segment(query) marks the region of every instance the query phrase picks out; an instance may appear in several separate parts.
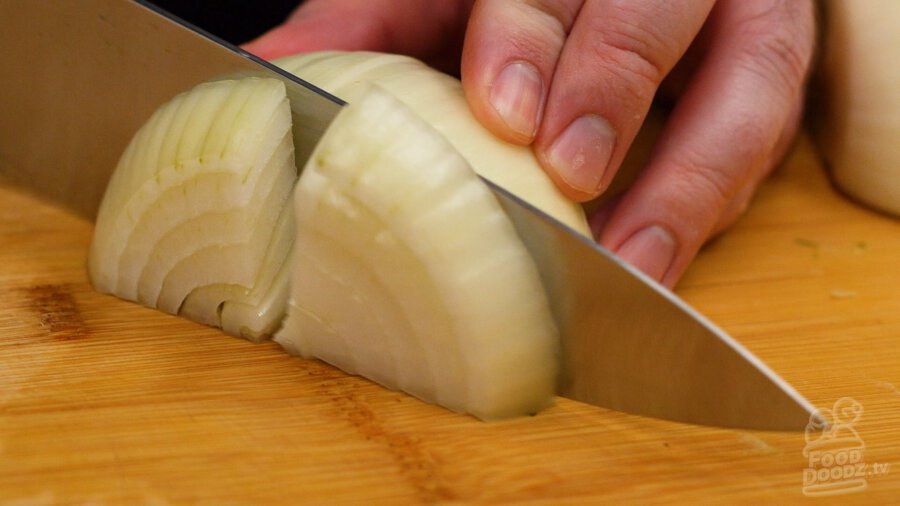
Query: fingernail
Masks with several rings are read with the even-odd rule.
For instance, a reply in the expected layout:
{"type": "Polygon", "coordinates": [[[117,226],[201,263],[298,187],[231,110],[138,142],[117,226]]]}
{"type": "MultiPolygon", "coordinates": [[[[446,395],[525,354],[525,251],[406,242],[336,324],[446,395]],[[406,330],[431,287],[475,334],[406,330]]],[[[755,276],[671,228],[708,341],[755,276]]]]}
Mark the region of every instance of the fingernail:
{"type": "Polygon", "coordinates": [[[527,62],[514,62],[507,65],[496,78],[491,87],[490,94],[490,103],[510,129],[517,134],[529,140],[535,136],[541,104],[543,88],[542,80],[535,67],[527,62]]]}
{"type": "Polygon", "coordinates": [[[616,134],[609,122],[598,116],[588,114],[575,119],[557,138],[548,150],[547,161],[563,181],[574,189],[593,195],[599,193],[602,180],[607,168],[616,143],[616,134]]]}
{"type": "Polygon", "coordinates": [[[619,247],[616,253],[621,259],[637,268],[655,280],[661,281],[673,262],[676,252],[676,241],[669,231],[659,225],[653,225],[642,229],[634,234],[619,247]]]}

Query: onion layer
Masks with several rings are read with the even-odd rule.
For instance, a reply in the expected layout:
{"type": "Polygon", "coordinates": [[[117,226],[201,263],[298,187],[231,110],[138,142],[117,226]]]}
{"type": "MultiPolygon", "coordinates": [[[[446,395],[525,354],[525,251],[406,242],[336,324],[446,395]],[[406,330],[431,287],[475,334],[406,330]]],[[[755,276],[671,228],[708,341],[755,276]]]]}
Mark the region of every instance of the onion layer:
{"type": "Polygon", "coordinates": [[[284,264],[290,247],[293,225],[288,200],[297,176],[293,155],[290,109],[282,82],[274,79],[248,79],[204,83],[161,106],[136,134],[123,155],[111,179],[99,211],[89,258],[90,277],[96,289],[172,313],[183,311],[193,319],[218,327],[233,320],[229,315],[241,310],[245,316],[228,325],[229,331],[255,340],[273,332],[282,317],[286,292],[284,264]]]}
{"type": "Polygon", "coordinates": [[[536,266],[493,194],[448,141],[399,101],[380,89],[360,93],[338,116],[304,168],[295,195],[297,233],[292,263],[292,287],[287,320],[275,339],[290,352],[323,359],[346,370],[458,411],[490,419],[536,412],[550,403],[555,389],[558,337],[536,266]]]}
{"type": "Polygon", "coordinates": [[[590,237],[590,231],[580,206],[563,196],[543,170],[529,147],[515,145],[502,141],[484,128],[470,112],[459,81],[407,56],[369,52],[317,52],[296,55],[276,60],[275,64],[352,103],[368,85],[375,84],[392,94],[439,132],[459,151],[477,173],[522,198],[582,234],[590,237]]]}
{"type": "Polygon", "coordinates": [[[504,144],[485,131],[469,113],[458,82],[408,58],[387,55],[326,53],[294,58],[281,64],[350,101],[318,144],[297,184],[290,108],[283,84],[277,79],[251,78],[204,83],[164,104],[135,135],[116,168],[100,208],[89,258],[90,277],[97,289],[224,329],[227,333],[259,341],[277,332],[277,341],[291,353],[320,358],[346,370],[460,412],[489,420],[536,412],[552,402],[558,368],[558,336],[536,266],[499,203],[477,173],[484,175],[583,233],[589,233],[582,209],[557,191],[528,148],[504,144]]]}

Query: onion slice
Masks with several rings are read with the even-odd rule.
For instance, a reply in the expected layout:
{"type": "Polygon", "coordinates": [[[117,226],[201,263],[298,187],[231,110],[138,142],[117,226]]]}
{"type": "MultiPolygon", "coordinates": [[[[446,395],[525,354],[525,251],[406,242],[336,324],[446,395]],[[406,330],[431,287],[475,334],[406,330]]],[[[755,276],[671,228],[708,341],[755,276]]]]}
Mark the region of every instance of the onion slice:
{"type": "Polygon", "coordinates": [[[369,85],[376,84],[401,101],[447,139],[462,155],[477,173],[532,204],[582,234],[590,237],[591,233],[580,205],[566,198],[544,172],[530,147],[516,145],[500,140],[481,125],[470,111],[459,80],[438,71],[413,58],[401,55],[360,51],[352,52],[325,51],[294,55],[274,61],[276,65],[352,103],[369,85]]]}
{"type": "Polygon", "coordinates": [[[162,105],[132,139],[113,174],[100,208],[89,256],[90,277],[96,289],[172,313],[183,312],[191,318],[214,326],[223,326],[223,316],[229,332],[256,340],[272,333],[282,318],[286,294],[286,261],[293,231],[292,212],[285,211],[296,177],[289,105],[283,83],[275,79],[248,78],[204,83],[162,105]]]}
{"type": "Polygon", "coordinates": [[[295,195],[296,240],[292,260],[291,296],[285,323],[274,339],[290,352],[307,357],[317,357],[348,371],[441,405],[488,420],[536,412],[551,403],[556,381],[558,337],[536,266],[495,197],[449,141],[405,105],[383,90],[371,87],[359,93],[339,115],[320,142],[303,171],[295,195]]]}
{"type": "Polygon", "coordinates": [[[537,268],[502,207],[478,174],[491,178],[582,233],[589,233],[581,207],[559,194],[529,149],[495,140],[469,113],[458,82],[408,58],[367,53],[341,54],[324,53],[290,60],[304,77],[331,75],[332,91],[350,100],[315,148],[298,183],[289,106],[283,83],[277,79],[251,78],[204,83],[162,105],[132,139],[113,174],[99,211],[89,257],[90,277],[96,289],[217,327],[232,335],[260,341],[272,335],[290,353],[323,359],[345,370],[457,411],[488,420],[534,413],[552,403],[558,370],[558,335],[537,268]]]}

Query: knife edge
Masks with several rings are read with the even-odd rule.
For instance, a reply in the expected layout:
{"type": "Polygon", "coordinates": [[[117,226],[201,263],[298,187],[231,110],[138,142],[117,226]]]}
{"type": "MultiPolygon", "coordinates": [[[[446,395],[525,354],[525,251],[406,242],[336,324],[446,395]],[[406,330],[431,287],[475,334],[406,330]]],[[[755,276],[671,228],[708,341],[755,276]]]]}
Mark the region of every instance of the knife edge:
{"type": "Polygon", "coordinates": [[[562,396],[616,410],[696,424],[763,430],[802,430],[811,422],[824,423],[814,405],[750,351],[676,295],[589,238],[582,235],[487,180],[538,265],[561,334],[563,369],[559,389],[562,396]]]}

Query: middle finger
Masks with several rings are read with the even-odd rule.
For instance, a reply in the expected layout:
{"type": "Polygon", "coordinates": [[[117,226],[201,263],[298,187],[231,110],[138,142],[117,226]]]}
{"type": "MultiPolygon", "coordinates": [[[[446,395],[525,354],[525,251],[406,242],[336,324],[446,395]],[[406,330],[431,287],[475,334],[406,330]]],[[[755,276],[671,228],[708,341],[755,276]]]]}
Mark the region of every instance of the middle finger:
{"type": "Polygon", "coordinates": [[[582,7],[564,45],[549,91],[543,120],[536,138],[535,147],[542,164],[563,192],[570,198],[581,201],[595,197],[608,186],[646,115],[660,82],[682,56],[704,23],[713,5],[713,0],[587,0],[582,7]]]}

